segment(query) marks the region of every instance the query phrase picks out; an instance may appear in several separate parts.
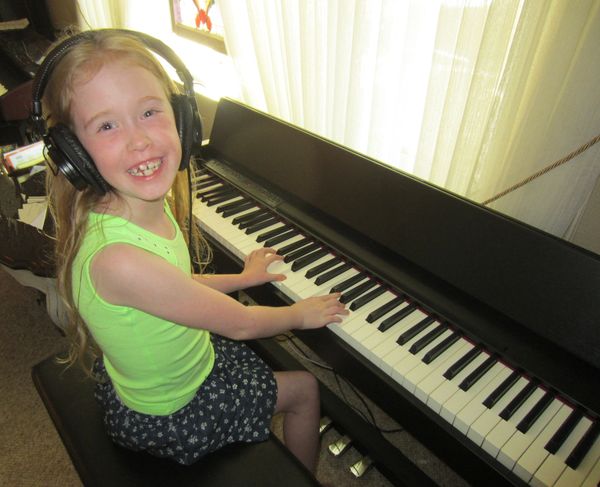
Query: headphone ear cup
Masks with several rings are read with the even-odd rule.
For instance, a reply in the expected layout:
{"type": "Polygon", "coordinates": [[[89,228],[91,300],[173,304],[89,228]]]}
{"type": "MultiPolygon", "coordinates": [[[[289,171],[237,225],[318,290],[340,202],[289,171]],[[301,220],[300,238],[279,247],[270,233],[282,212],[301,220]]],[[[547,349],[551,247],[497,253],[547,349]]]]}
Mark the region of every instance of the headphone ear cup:
{"type": "Polygon", "coordinates": [[[195,100],[190,100],[187,95],[175,94],[172,98],[172,105],[177,129],[181,143],[182,149],[182,156],[179,170],[184,170],[188,167],[194,145],[199,144],[197,133],[194,129],[195,126],[200,127],[199,122],[195,120],[194,112],[195,100]]]}
{"type": "Polygon", "coordinates": [[[44,137],[44,141],[51,159],[57,168],[76,189],[82,190],[89,186],[93,188],[98,194],[104,194],[110,190],[110,186],[102,177],[98,171],[92,159],[71,130],[65,125],[60,123],[50,128],[44,137]]]}

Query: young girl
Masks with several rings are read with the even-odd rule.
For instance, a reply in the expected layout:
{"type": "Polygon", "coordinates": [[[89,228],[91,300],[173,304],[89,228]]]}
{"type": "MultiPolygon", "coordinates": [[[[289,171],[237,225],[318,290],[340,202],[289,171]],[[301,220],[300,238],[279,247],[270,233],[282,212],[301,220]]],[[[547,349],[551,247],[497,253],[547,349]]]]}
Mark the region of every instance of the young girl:
{"type": "Polygon", "coordinates": [[[97,349],[94,371],[100,377],[95,394],[104,410],[106,427],[112,439],[123,446],[189,464],[230,442],[266,440],[273,413],[284,412],[284,433],[287,446],[308,468],[314,471],[318,438],[319,402],[316,380],[306,372],[272,372],[241,340],[271,336],[287,330],[316,328],[340,320],[345,311],[335,295],[311,298],[286,307],[246,307],[226,295],[233,291],[286,277],[269,273],[267,267],[280,258],[269,248],[250,253],[239,275],[192,275],[183,222],[187,216],[186,173],[179,170],[182,150],[170,101],[175,88],[156,58],[141,42],[127,35],[99,30],[74,44],[54,67],[43,95],[44,113],[52,124],[62,123],[69,127],[88,153],[110,190],[102,196],[89,187],[78,192],[61,173],[48,171],[48,194],[57,229],[56,250],[60,290],[72,313],[72,347],[69,363],[97,349]],[[166,201],[169,194],[174,201],[173,210],[166,201]]]}

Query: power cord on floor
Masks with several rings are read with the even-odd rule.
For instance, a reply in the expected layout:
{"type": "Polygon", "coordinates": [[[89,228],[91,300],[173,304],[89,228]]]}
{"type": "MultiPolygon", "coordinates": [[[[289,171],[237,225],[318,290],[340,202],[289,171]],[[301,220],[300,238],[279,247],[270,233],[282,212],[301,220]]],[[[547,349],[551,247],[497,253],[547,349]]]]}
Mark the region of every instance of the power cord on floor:
{"type": "Polygon", "coordinates": [[[332,372],[343,401],[347,405],[358,414],[369,424],[382,433],[390,434],[402,432],[404,428],[398,428],[388,429],[380,427],[377,423],[372,410],[367,403],[364,397],[349,380],[339,373],[332,367],[326,364],[317,361],[309,357],[308,354],[295,342],[299,339],[291,334],[281,334],[274,338],[280,343],[287,342],[294,347],[290,350],[297,355],[301,360],[306,361],[322,369],[332,372]],[[366,412],[359,409],[351,403],[344,390],[343,383],[350,389],[362,404],[366,412]]]}

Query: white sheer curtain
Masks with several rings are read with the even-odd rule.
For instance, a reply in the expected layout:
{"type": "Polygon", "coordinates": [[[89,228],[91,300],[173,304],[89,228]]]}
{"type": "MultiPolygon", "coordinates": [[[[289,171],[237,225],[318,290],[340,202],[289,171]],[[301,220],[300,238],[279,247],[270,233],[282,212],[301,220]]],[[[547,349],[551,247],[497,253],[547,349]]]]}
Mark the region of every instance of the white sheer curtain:
{"type": "MultiPolygon", "coordinates": [[[[217,0],[225,25],[227,46],[239,80],[227,83],[226,95],[235,96],[254,106],[478,202],[485,201],[582,145],[600,132],[600,67],[596,53],[600,40],[600,2],[593,0],[392,0],[217,0]]],[[[600,173],[600,143],[575,159],[492,203],[491,207],[559,236],[565,236],[586,202],[600,173]]],[[[192,72],[204,77],[203,84],[222,88],[230,72],[227,65],[199,46],[193,47],[171,33],[168,1],[149,4],[144,0],[79,0],[79,8],[88,21],[82,27],[127,27],[160,37],[180,54],[192,72]]]]}
{"type": "Polygon", "coordinates": [[[98,28],[121,28],[125,27],[126,17],[125,18],[127,1],[111,0],[77,0],[78,14],[79,25],[81,29],[98,28]]]}
{"type": "MultiPolygon", "coordinates": [[[[600,132],[600,67],[596,53],[600,40],[600,1],[584,0],[578,2],[513,0],[218,0],[225,26],[227,46],[241,80],[242,101],[476,201],[483,201],[565,155],[600,132]]],[[[572,161],[493,203],[492,207],[562,237],[586,201],[600,171],[599,150],[595,146],[572,161]]]]}

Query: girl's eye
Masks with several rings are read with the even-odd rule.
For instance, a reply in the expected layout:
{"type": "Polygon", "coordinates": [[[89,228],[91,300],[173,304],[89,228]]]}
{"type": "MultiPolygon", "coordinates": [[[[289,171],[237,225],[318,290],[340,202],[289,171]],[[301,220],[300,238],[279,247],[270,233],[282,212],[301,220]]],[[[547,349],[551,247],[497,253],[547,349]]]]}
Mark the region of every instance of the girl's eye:
{"type": "Polygon", "coordinates": [[[145,119],[146,118],[151,117],[153,115],[158,111],[154,109],[148,109],[150,110],[146,110],[143,115],[145,119]]]}
{"type": "Polygon", "coordinates": [[[113,124],[109,122],[103,122],[99,127],[98,131],[100,132],[109,130],[113,128],[113,124]]]}

